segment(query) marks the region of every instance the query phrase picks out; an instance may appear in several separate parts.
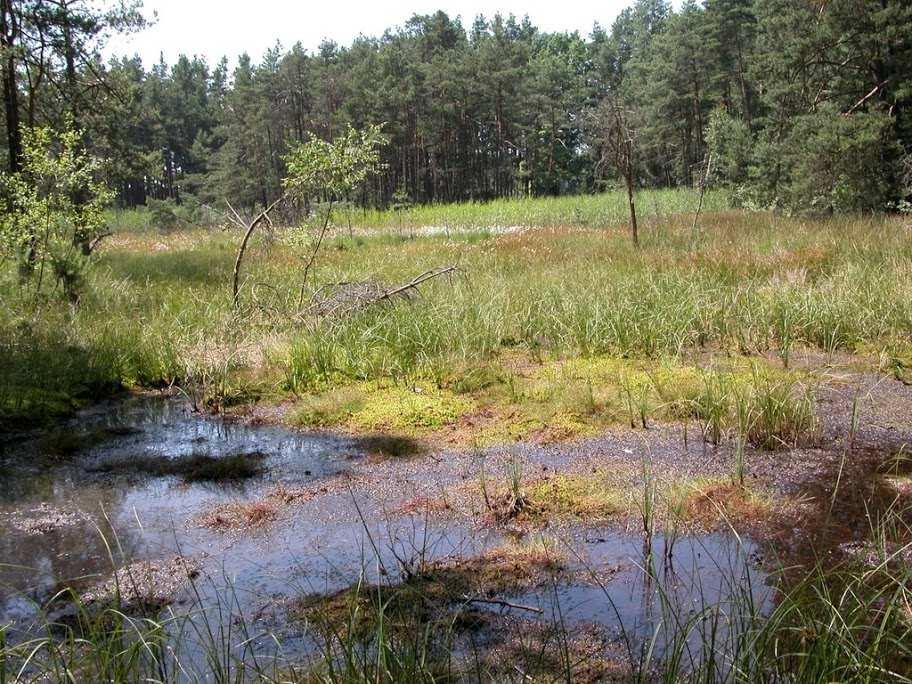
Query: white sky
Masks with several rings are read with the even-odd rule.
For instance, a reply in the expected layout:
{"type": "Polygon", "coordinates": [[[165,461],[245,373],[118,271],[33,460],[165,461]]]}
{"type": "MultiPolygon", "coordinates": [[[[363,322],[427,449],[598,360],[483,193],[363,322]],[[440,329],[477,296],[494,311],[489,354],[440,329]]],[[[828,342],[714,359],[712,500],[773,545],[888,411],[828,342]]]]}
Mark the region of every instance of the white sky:
{"type": "Polygon", "coordinates": [[[168,63],[173,63],[179,54],[199,54],[214,63],[224,55],[233,63],[238,55],[246,51],[256,60],[278,40],[287,48],[299,41],[309,50],[314,50],[325,37],[347,46],[359,34],[378,36],[387,28],[403,24],[413,13],[426,14],[441,9],[451,16],[461,16],[467,30],[477,14],[513,13],[520,18],[527,14],[536,26],[547,31],[578,30],[584,37],[589,35],[595,21],[606,27],[631,0],[602,0],[598,2],[557,2],[553,0],[497,0],[493,3],[476,0],[408,0],[397,2],[342,0],[260,0],[243,2],[232,0],[144,0],[145,14],[159,13],[156,25],[136,35],[112,39],[106,51],[108,55],[139,54],[147,67],[158,61],[161,52],[168,63]]]}

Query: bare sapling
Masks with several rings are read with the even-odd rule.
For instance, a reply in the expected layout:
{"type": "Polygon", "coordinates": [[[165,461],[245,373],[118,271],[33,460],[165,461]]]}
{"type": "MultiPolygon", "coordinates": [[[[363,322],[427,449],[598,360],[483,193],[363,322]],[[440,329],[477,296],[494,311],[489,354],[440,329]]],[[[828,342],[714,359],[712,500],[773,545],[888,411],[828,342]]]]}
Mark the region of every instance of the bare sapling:
{"type": "Polygon", "coordinates": [[[635,123],[636,115],[633,109],[625,104],[617,93],[608,93],[590,113],[590,134],[597,157],[596,168],[596,176],[602,176],[609,170],[617,174],[625,185],[628,203],[631,237],[635,246],[639,246],[639,235],[635,200],[636,190],[637,158],[637,133],[635,123]]]}
{"type": "Polygon", "coordinates": [[[317,199],[325,200],[326,208],[317,223],[319,227],[315,234],[307,221],[292,232],[291,243],[302,248],[304,262],[299,307],[303,300],[307,281],[313,269],[331,223],[332,211],[335,203],[348,196],[371,175],[380,169],[379,149],[385,142],[380,126],[371,126],[361,132],[351,128],[330,143],[313,136],[293,149],[285,158],[289,175],[283,180],[284,193],[264,209],[250,222],[245,222],[230,205],[233,217],[229,217],[235,224],[243,227],[245,232],[236,258],[232,281],[233,306],[239,307],[240,274],[247,247],[256,228],[265,222],[271,222],[270,215],[282,202],[292,199],[311,201],[317,199]]]}

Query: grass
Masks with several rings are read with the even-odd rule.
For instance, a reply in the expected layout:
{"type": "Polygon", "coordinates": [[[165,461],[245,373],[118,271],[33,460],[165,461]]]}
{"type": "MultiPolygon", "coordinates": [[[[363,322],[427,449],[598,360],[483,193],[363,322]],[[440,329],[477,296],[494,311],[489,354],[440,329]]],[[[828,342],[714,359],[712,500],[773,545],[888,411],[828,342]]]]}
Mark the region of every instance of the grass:
{"type": "MultiPolygon", "coordinates": [[[[383,210],[353,211],[350,216],[353,226],[386,229],[411,229],[431,226],[448,230],[525,226],[561,226],[598,227],[627,221],[628,211],[626,196],[621,193],[612,192],[603,194],[575,196],[507,199],[452,205],[431,205],[415,206],[400,210],[383,210]]],[[[637,205],[641,216],[666,216],[670,214],[695,212],[699,199],[698,193],[686,191],[651,190],[639,193],[637,205]]],[[[711,211],[725,210],[729,205],[726,193],[714,191],[707,195],[705,208],[711,211]]],[[[342,212],[336,219],[340,226],[347,226],[349,215],[342,212]]]]}
{"type": "MultiPolygon", "coordinates": [[[[493,385],[524,384],[501,373],[497,363],[515,353],[524,358],[644,360],[646,368],[705,349],[724,355],[773,354],[793,367],[805,348],[824,354],[862,353],[888,371],[902,375],[912,328],[912,243],[900,220],[884,218],[789,219],[773,215],[726,211],[706,214],[700,240],[693,241],[687,215],[662,213],[645,219],[643,249],[633,250],[623,228],[556,227],[503,236],[480,234],[409,238],[393,235],[335,236],[316,269],[318,282],[369,280],[400,283],[428,267],[458,262],[464,275],[427,283],[418,299],[373,308],[344,319],[302,324],[293,315],[300,259],[280,240],[254,242],[239,312],[232,309],[228,287],[237,236],[219,231],[178,231],[165,236],[129,231],[108,239],[78,311],[53,302],[37,304],[19,296],[13,271],[0,272],[0,291],[6,305],[0,313],[0,367],[7,381],[0,386],[0,421],[12,425],[58,415],[123,386],[181,386],[198,405],[220,408],[313,395],[366,382],[406,388],[424,383],[472,399],[493,385]]],[[[571,411],[531,410],[546,401],[522,401],[513,425],[486,440],[521,439],[556,423],[559,438],[585,433],[590,422],[583,414],[599,404],[599,386],[577,388],[571,411]]],[[[622,421],[642,426],[650,401],[637,374],[623,376],[622,421]]],[[[338,424],[337,416],[317,413],[303,423],[338,424]]]]}

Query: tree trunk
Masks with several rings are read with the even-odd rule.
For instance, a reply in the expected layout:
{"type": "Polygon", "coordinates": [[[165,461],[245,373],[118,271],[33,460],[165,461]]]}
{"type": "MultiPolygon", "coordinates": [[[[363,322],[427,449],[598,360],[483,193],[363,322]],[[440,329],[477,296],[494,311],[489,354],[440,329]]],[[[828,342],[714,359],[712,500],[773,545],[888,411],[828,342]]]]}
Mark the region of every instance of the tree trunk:
{"type": "Polygon", "coordinates": [[[634,245],[639,248],[638,224],[637,220],[634,193],[634,179],[631,172],[625,175],[627,190],[629,209],[631,234],[634,245]]]}
{"type": "Polygon", "coordinates": [[[75,129],[79,129],[79,110],[77,90],[76,49],[73,42],[71,21],[68,9],[68,1],[62,4],[63,12],[63,20],[64,24],[63,29],[67,88],[69,96],[70,113],[72,117],[72,124],[75,129]]]}
{"type": "Polygon", "coordinates": [[[2,67],[3,75],[3,87],[9,158],[8,166],[10,173],[18,173],[21,169],[22,155],[22,144],[19,115],[18,88],[16,77],[16,62],[15,58],[16,36],[16,20],[11,0],[0,0],[0,47],[5,56],[2,67]]]}

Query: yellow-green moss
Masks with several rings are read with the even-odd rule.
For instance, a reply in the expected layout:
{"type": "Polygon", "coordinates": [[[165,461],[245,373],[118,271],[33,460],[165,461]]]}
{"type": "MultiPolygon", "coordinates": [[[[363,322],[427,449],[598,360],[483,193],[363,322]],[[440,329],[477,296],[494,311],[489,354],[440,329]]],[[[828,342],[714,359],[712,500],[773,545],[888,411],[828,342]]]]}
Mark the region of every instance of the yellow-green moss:
{"type": "Polygon", "coordinates": [[[761,391],[782,379],[792,381],[798,374],[774,368],[758,359],[725,358],[708,368],[682,364],[672,358],[656,362],[605,357],[592,357],[511,364],[492,359],[489,365],[476,363],[435,382],[425,381],[403,385],[360,383],[301,397],[290,421],[308,427],[341,427],[355,431],[387,431],[413,435],[427,435],[472,415],[450,438],[462,443],[483,446],[522,441],[555,442],[593,435],[613,424],[647,426],[655,421],[697,419],[708,424],[716,442],[735,426],[737,401],[762,395],[761,391]]]}
{"type": "Polygon", "coordinates": [[[588,520],[609,518],[626,512],[630,501],[627,490],[621,485],[616,474],[601,471],[589,474],[569,474],[559,475],[531,483],[527,488],[527,495],[536,514],[546,516],[574,516],[588,520]]]}
{"type": "Polygon", "coordinates": [[[514,407],[503,415],[499,415],[489,423],[478,429],[473,436],[473,443],[481,447],[524,441],[534,439],[540,443],[550,443],[574,439],[595,434],[598,428],[593,422],[577,414],[551,407],[554,412],[536,407],[527,407],[522,408],[514,407]],[[531,414],[532,409],[538,409],[535,414],[531,414]]]}
{"type": "Polygon", "coordinates": [[[394,431],[410,434],[431,432],[453,423],[476,407],[471,399],[458,396],[448,391],[438,389],[428,384],[386,387],[372,383],[360,383],[301,398],[290,419],[293,424],[311,427],[345,427],[355,431],[394,431]]]}
{"type": "Polygon", "coordinates": [[[350,422],[352,428],[364,430],[396,430],[410,433],[432,431],[454,423],[462,416],[472,411],[475,407],[475,401],[425,384],[419,386],[379,388],[368,393],[363,404],[353,412],[350,422]]]}

